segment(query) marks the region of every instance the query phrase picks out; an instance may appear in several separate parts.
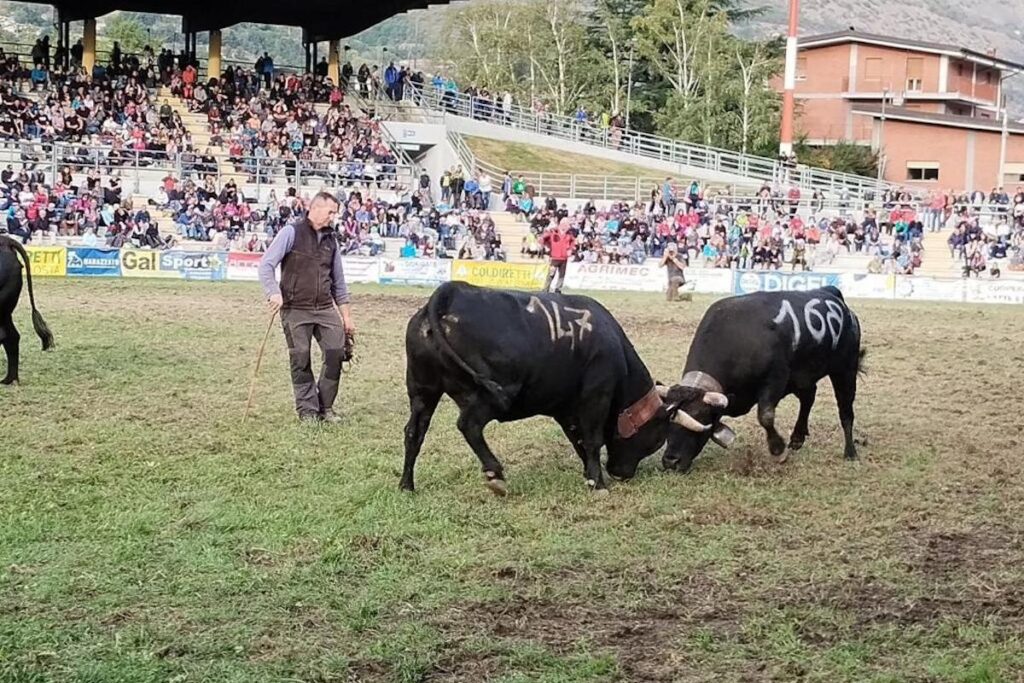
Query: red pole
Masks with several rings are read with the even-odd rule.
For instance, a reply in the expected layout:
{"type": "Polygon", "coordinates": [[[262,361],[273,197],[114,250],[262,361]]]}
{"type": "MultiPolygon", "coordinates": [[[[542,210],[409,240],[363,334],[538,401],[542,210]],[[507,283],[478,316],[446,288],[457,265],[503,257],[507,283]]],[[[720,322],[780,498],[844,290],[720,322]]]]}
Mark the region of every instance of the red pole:
{"type": "Polygon", "coordinates": [[[783,106],[780,136],[780,154],[787,155],[792,154],[794,138],[795,94],[796,71],[798,48],[797,42],[799,10],[799,0],[789,0],[789,11],[788,34],[786,49],[784,81],[783,106]]]}

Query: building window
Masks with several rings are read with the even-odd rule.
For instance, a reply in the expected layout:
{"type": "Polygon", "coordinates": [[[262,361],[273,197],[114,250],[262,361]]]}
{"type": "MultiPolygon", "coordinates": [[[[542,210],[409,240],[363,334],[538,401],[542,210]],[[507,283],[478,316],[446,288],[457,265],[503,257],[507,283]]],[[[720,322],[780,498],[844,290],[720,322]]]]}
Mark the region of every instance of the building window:
{"type": "Polygon", "coordinates": [[[807,62],[807,57],[798,57],[796,67],[796,81],[805,81],[807,78],[806,72],[807,62]]]}
{"type": "Polygon", "coordinates": [[[939,164],[935,162],[907,162],[907,181],[939,181],[939,164]]]}
{"type": "Polygon", "coordinates": [[[907,81],[906,88],[908,92],[921,92],[923,83],[923,58],[907,58],[907,81]]]}
{"type": "Polygon", "coordinates": [[[881,82],[881,70],[882,58],[866,58],[865,63],[865,81],[870,82],[881,82]]]}

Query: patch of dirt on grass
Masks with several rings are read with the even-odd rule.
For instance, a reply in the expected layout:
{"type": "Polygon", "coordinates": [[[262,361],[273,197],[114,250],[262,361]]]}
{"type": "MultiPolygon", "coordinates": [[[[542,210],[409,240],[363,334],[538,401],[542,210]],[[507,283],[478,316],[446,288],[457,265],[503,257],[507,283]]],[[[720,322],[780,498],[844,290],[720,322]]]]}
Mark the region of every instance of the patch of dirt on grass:
{"type": "Polygon", "coordinates": [[[1020,532],[1001,527],[933,532],[925,533],[922,538],[912,537],[907,540],[911,548],[911,567],[926,576],[937,580],[962,579],[972,575],[983,574],[991,568],[1001,566],[1024,566],[1024,541],[1020,532]]]}
{"type": "Polygon", "coordinates": [[[699,630],[718,638],[734,635],[740,630],[741,610],[728,599],[728,590],[706,577],[695,575],[682,582],[673,593],[640,609],[624,609],[597,602],[590,604],[574,601],[560,602],[518,594],[503,602],[469,604],[451,608],[431,620],[453,646],[443,658],[438,677],[430,676],[428,680],[451,681],[484,680],[477,677],[493,671],[501,664],[493,658],[462,650],[457,644],[468,637],[516,643],[538,644],[559,655],[570,656],[582,650],[596,655],[613,654],[617,663],[619,679],[630,681],[677,681],[691,665],[677,643],[699,630]]]}

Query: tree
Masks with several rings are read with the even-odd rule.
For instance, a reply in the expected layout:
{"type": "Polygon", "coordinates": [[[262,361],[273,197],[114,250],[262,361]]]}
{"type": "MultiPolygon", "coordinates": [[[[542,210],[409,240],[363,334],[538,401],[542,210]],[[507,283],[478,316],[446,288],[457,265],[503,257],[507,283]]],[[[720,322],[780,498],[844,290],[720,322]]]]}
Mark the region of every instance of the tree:
{"type": "Polygon", "coordinates": [[[778,73],[782,66],[779,44],[735,41],[735,63],[738,68],[737,97],[740,138],[739,149],[746,154],[751,147],[760,150],[776,147],[777,138],[780,97],[769,84],[769,80],[778,73]]]}
{"type": "Polygon", "coordinates": [[[537,97],[547,102],[555,113],[568,114],[584,99],[600,99],[585,95],[596,92],[604,67],[601,54],[589,42],[584,23],[585,12],[580,0],[492,0],[451,8],[445,28],[446,38],[441,56],[461,86],[476,86],[496,94],[509,90],[520,103],[530,104],[537,97]]]}
{"type": "Polygon", "coordinates": [[[117,42],[124,54],[140,54],[149,42],[149,35],[143,25],[136,19],[119,13],[106,22],[102,34],[103,48],[112,49],[113,42],[117,42]]]}

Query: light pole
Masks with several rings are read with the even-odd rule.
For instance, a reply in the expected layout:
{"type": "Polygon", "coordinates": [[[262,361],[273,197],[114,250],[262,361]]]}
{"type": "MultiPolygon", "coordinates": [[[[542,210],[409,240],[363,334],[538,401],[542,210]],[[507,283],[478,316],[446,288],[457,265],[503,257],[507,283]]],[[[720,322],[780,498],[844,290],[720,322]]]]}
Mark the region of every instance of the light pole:
{"type": "Polygon", "coordinates": [[[789,157],[793,152],[795,105],[795,92],[798,51],[799,0],[789,0],[788,34],[786,47],[784,81],[783,106],[780,135],[780,157],[789,157]]]}
{"type": "Polygon", "coordinates": [[[881,118],[879,136],[879,150],[878,159],[877,180],[882,181],[884,174],[884,139],[886,115],[886,104],[889,94],[889,89],[888,87],[883,90],[881,109],[881,118]]]}

